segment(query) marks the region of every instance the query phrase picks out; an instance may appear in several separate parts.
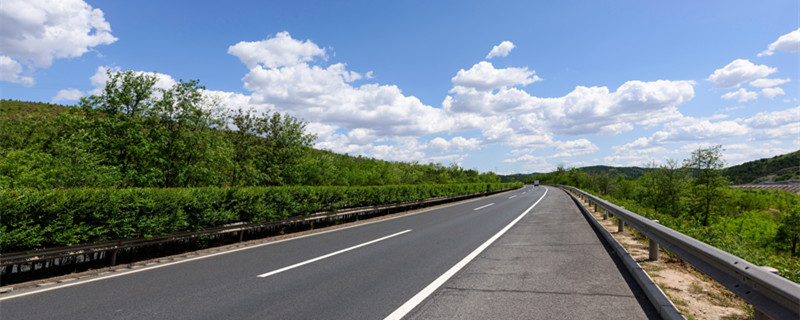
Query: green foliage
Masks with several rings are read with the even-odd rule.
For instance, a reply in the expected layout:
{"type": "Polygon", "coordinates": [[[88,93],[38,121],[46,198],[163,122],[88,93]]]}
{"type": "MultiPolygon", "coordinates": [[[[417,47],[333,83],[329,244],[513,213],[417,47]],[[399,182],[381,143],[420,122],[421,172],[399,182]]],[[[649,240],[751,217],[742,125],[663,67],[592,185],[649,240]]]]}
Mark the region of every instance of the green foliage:
{"type": "Polygon", "coordinates": [[[4,252],[108,240],[155,237],[181,231],[191,231],[236,222],[266,222],[344,208],[416,201],[432,198],[481,192],[522,186],[518,183],[501,184],[474,183],[468,184],[424,185],[395,185],[362,187],[298,186],[223,188],[214,187],[200,188],[57,189],[39,190],[24,189],[0,191],[0,211],[4,213],[0,223],[0,245],[4,252]]]}
{"type": "Polygon", "coordinates": [[[695,150],[692,154],[691,158],[685,161],[685,167],[693,173],[694,177],[691,190],[692,211],[700,215],[701,222],[703,226],[708,226],[710,216],[714,213],[718,213],[720,207],[725,200],[723,187],[728,186],[728,181],[721,174],[721,170],[724,166],[724,162],[721,157],[721,145],[695,150]]]}
{"type": "Polygon", "coordinates": [[[685,212],[685,200],[686,192],[689,181],[686,171],[678,166],[678,162],[674,160],[669,160],[666,164],[655,168],[643,175],[639,180],[639,184],[642,190],[638,197],[640,201],[657,211],[675,217],[679,216],[685,212]]]}
{"type": "MultiPolygon", "coordinates": [[[[287,114],[241,110],[225,113],[215,100],[201,99],[198,92],[202,88],[196,81],[180,82],[168,90],[154,89],[152,95],[145,98],[146,90],[136,102],[125,100],[125,107],[109,105],[125,99],[97,96],[84,99],[80,108],[0,100],[0,189],[32,188],[37,189],[60,188],[200,187],[298,185],[341,185],[360,186],[402,184],[500,182],[499,177],[493,173],[482,173],[452,165],[407,163],[348,156],[310,148],[315,136],[305,133],[305,123],[287,114]],[[123,112],[141,114],[136,117],[123,112]]],[[[118,77],[112,92],[137,91],[140,83],[148,82],[148,76],[133,73],[118,77]]]]}

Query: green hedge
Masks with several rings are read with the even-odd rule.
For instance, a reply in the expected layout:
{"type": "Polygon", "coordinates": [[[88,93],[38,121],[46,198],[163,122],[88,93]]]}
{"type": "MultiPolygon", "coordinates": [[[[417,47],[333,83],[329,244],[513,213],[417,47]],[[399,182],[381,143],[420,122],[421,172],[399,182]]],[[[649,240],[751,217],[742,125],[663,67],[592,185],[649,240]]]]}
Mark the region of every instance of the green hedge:
{"type": "Polygon", "coordinates": [[[64,246],[82,243],[131,238],[146,238],[165,235],[175,232],[196,230],[236,222],[269,222],[317,212],[344,208],[422,200],[435,197],[450,196],[522,186],[518,183],[414,185],[375,186],[369,187],[320,187],[316,186],[270,187],[158,189],[153,188],[107,189],[0,190],[0,250],[5,253],[44,247],[64,246]]]}

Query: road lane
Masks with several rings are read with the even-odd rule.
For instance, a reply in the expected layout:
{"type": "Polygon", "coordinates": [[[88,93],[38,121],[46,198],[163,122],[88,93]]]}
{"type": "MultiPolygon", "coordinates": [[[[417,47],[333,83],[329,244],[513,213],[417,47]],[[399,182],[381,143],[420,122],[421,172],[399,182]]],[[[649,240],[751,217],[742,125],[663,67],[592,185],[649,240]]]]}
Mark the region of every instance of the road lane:
{"type": "Polygon", "coordinates": [[[660,318],[609,246],[605,245],[591,227],[570,197],[563,190],[552,189],[547,197],[537,208],[535,214],[527,216],[504,236],[456,275],[408,315],[407,319],[655,319],[660,318]]]}
{"type": "Polygon", "coordinates": [[[398,218],[212,257],[16,298],[0,297],[0,317],[12,319],[76,318],[87,319],[180,319],[241,318],[250,319],[325,318],[372,319],[385,317],[509,223],[541,196],[545,188],[529,188],[511,193],[519,196],[508,200],[509,194],[497,195],[398,218]],[[409,229],[413,231],[267,278],[256,278],[266,270],[275,270],[409,229]],[[480,211],[472,209],[494,203],[480,211]]]}

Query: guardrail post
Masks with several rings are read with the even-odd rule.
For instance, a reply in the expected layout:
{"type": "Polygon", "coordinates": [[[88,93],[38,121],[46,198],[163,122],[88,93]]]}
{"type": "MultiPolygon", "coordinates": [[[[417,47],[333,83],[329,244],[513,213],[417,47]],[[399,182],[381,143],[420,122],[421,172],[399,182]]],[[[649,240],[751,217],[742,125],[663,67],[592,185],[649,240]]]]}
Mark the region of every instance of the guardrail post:
{"type": "Polygon", "coordinates": [[[603,209],[603,220],[608,220],[608,210],[604,208],[603,209]]]}
{"type": "Polygon", "coordinates": [[[596,202],[593,203],[594,207],[594,211],[597,212],[598,208],[598,206],[596,202]]]}
{"type": "Polygon", "coordinates": [[[115,266],[117,264],[116,262],[117,258],[118,250],[114,250],[112,251],[111,262],[111,266],[115,266]]]}
{"type": "MultiPolygon", "coordinates": [[[[649,259],[652,261],[658,261],[659,259],[659,244],[655,241],[653,239],[649,239],[649,259]]],[[[659,223],[659,221],[657,220],[653,220],[654,223],[659,223]]]]}
{"type": "MultiPolygon", "coordinates": [[[[773,320],[773,318],[767,315],[767,314],[760,310],[756,308],[754,308],[754,319],[757,320],[773,320]]],[[[775,268],[768,266],[763,266],[760,268],[762,268],[774,274],[779,275],[779,270],[775,268]]]]}
{"type": "Polygon", "coordinates": [[[618,232],[620,233],[624,232],[624,221],[618,217],[617,216],[618,224],[618,232]]]}

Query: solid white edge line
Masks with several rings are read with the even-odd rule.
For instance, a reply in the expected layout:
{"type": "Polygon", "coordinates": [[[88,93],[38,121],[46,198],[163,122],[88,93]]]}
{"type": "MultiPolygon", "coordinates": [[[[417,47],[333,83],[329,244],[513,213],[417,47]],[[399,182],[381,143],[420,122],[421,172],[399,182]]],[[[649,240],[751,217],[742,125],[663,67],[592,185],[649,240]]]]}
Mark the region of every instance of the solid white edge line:
{"type": "Polygon", "coordinates": [[[292,265],[279,269],[266,273],[257,276],[263,278],[302,266],[311,263],[324,259],[346,252],[381,241],[412,231],[411,229],[407,230],[390,235],[377,239],[357,245],[344,249],[328,254],[315,258],[311,259],[292,265]]]}
{"type": "Polygon", "coordinates": [[[505,233],[533,209],[545,196],[549,189],[545,187],[545,193],[531,206],[509,224],[456,264],[397,309],[385,318],[385,320],[400,320],[422,302],[448,280],[476,257],[490,245],[505,233]]]}
{"type": "Polygon", "coordinates": [[[475,211],[488,207],[494,205],[494,203],[492,203],[476,208],[472,209],[475,211]]]}

